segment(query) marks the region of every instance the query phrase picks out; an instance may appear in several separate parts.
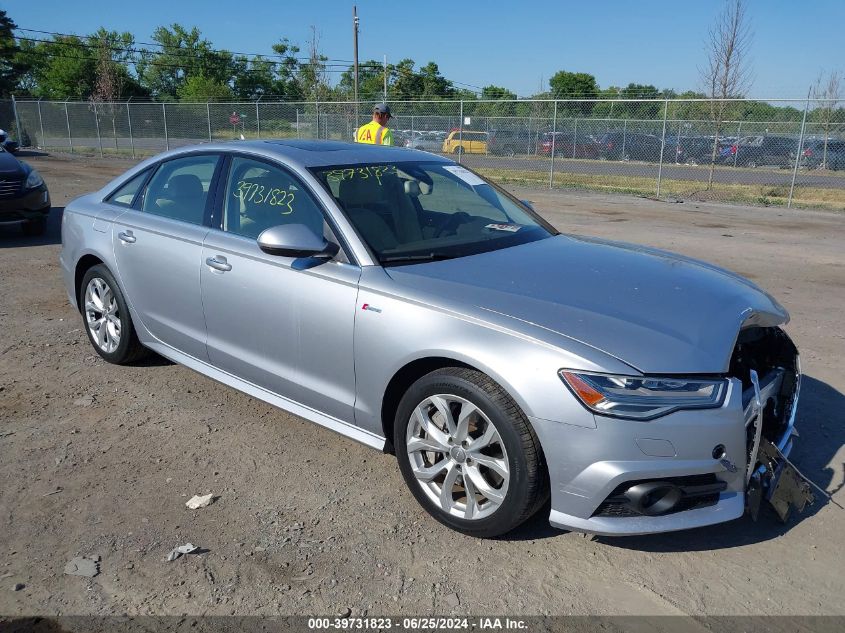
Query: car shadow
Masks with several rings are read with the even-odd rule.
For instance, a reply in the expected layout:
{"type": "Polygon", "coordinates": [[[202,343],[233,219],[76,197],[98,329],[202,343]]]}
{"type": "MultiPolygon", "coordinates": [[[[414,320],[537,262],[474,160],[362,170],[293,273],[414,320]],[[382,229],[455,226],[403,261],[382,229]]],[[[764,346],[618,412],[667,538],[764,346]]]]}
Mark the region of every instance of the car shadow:
{"type": "Polygon", "coordinates": [[[48,216],[47,228],[44,234],[39,236],[26,236],[22,229],[22,223],[6,224],[0,225],[0,248],[16,248],[34,246],[56,245],[61,243],[61,219],[65,207],[52,207],[48,216]]]}
{"type": "MultiPolygon", "coordinates": [[[[835,494],[845,487],[844,480],[835,481],[838,465],[830,462],[845,443],[845,425],[843,421],[845,406],[845,395],[822,381],[806,375],[802,377],[801,394],[795,427],[801,433],[789,458],[803,474],[831,495],[835,494]]],[[[623,537],[593,536],[594,540],[613,547],[651,552],[670,552],[718,550],[768,541],[786,533],[799,523],[809,520],[830,502],[814,489],[815,503],[799,514],[793,513],[786,523],[782,523],[772,508],[765,501],[756,522],[746,515],[736,520],[719,525],[669,533],[623,537]]],[[[530,520],[499,539],[506,541],[538,540],[560,535],[564,532],[552,527],[547,523],[551,504],[547,502],[530,520]]],[[[835,507],[836,511],[842,512],[845,520],[845,510],[835,507]]]]}

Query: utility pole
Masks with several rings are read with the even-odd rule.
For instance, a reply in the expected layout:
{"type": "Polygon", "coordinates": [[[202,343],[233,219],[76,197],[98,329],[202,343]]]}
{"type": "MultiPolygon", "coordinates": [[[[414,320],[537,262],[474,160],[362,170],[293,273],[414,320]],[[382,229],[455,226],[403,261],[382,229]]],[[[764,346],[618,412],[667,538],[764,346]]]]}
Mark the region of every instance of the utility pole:
{"type": "Polygon", "coordinates": [[[356,128],[358,124],[358,82],[359,76],[358,53],[358,35],[359,19],[357,15],[357,7],[353,4],[353,26],[354,72],[354,98],[355,104],[356,128]]]}

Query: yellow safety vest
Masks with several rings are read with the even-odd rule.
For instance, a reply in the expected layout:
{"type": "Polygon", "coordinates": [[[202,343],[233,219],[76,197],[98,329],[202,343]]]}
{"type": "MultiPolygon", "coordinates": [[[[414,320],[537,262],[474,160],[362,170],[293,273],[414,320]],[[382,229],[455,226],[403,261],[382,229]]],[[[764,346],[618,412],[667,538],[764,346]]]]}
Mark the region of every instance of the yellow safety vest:
{"type": "Polygon", "coordinates": [[[355,139],[358,143],[389,145],[393,144],[392,132],[389,128],[382,126],[377,121],[372,121],[360,127],[356,132],[355,139]]]}

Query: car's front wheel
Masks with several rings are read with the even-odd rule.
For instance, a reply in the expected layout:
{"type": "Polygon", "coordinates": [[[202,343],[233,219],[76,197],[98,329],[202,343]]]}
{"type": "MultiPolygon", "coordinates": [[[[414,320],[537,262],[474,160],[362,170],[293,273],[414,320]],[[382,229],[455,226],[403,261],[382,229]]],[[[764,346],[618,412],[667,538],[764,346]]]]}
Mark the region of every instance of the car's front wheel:
{"type": "Polygon", "coordinates": [[[481,372],[464,368],[445,368],[427,374],[412,385],[401,401],[396,415],[394,444],[403,477],[418,502],[435,518],[451,528],[476,537],[494,537],[508,532],[532,516],[548,497],[547,475],[539,442],[524,413],[500,385],[481,372]]]}
{"type": "Polygon", "coordinates": [[[109,270],[104,265],[95,265],[86,272],[80,285],[81,311],[86,332],[92,345],[100,356],[110,363],[125,364],[137,360],[146,354],[146,350],[137,339],[126,302],[118,285],[109,270]]]}

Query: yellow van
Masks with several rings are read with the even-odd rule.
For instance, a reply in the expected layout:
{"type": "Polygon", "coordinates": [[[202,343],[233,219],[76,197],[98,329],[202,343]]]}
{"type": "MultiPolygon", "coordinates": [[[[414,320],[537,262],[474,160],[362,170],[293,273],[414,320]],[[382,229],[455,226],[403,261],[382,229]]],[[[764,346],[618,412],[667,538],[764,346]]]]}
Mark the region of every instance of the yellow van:
{"type": "Polygon", "coordinates": [[[484,132],[464,130],[462,131],[451,131],[443,143],[442,152],[446,153],[487,154],[487,142],[488,134],[484,132]]]}

